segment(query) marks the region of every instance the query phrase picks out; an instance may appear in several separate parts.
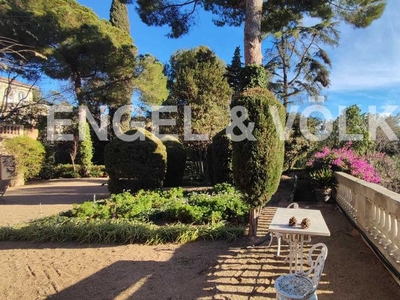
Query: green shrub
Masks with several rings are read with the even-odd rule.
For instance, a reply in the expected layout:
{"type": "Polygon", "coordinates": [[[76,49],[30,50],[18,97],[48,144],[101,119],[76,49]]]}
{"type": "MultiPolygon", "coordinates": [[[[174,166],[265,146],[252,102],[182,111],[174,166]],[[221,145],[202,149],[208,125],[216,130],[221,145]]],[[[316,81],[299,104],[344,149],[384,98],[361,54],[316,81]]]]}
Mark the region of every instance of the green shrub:
{"type": "Polygon", "coordinates": [[[164,187],[176,187],[181,185],[183,178],[185,170],[186,158],[186,151],[182,143],[176,138],[171,135],[167,135],[161,139],[166,148],[167,154],[167,168],[164,183],[164,187]]]}
{"type": "Polygon", "coordinates": [[[42,179],[48,179],[55,178],[55,149],[54,145],[50,144],[46,144],[48,145],[45,145],[45,157],[39,176],[42,179]]]}
{"type": "Polygon", "coordinates": [[[217,185],[215,189],[207,193],[191,193],[185,196],[182,188],[176,188],[163,191],[147,191],[141,190],[134,194],[127,192],[118,194],[114,194],[108,199],[95,202],[90,201],[80,205],[75,205],[69,216],[74,217],[88,219],[122,219],[146,221],[150,221],[156,223],[171,222],[175,222],[199,224],[215,224],[221,221],[225,221],[236,224],[244,224],[248,215],[248,211],[249,207],[243,202],[242,195],[235,190],[233,186],[226,184],[217,185]]]}
{"type": "Polygon", "coordinates": [[[152,208],[154,203],[155,206],[161,206],[162,201],[160,199],[161,197],[159,193],[153,192],[139,191],[136,195],[132,195],[130,192],[126,192],[118,194],[114,194],[108,199],[95,202],[91,201],[85,202],[80,205],[74,205],[72,212],[72,216],[74,217],[90,219],[110,219],[147,220],[147,216],[152,208]]]}
{"type": "Polygon", "coordinates": [[[243,90],[253,88],[260,88],[267,89],[268,79],[267,73],[263,67],[258,65],[247,65],[247,66],[241,69],[240,78],[241,76],[241,90],[243,90]]]}
{"type": "Polygon", "coordinates": [[[76,169],[74,172],[74,166],[71,164],[59,164],[55,166],[54,167],[54,177],[57,178],[80,178],[79,167],[76,167],[76,169]]]}
{"type": "Polygon", "coordinates": [[[47,217],[28,224],[21,224],[15,227],[0,227],[0,241],[11,240],[18,240],[42,242],[117,243],[140,243],[155,244],[171,242],[183,243],[200,239],[223,240],[235,240],[244,235],[244,228],[239,220],[247,214],[248,206],[243,203],[241,194],[229,185],[224,184],[216,186],[210,193],[193,193],[185,196],[182,188],[176,188],[164,191],[146,191],[142,190],[135,194],[127,192],[112,196],[108,199],[95,202],[89,201],[79,205],[74,205],[73,209],[56,216],[47,217]],[[147,221],[156,221],[164,226],[157,225],[147,221]],[[173,220],[174,224],[165,224],[173,220]],[[225,221],[230,218],[230,222],[225,221]]]}
{"type": "Polygon", "coordinates": [[[215,184],[227,182],[228,183],[233,183],[233,179],[232,152],[233,147],[232,144],[232,140],[227,136],[225,128],[215,136],[213,137],[212,144],[212,155],[213,183],[215,184]]]}
{"type": "Polygon", "coordinates": [[[83,177],[89,177],[90,175],[92,165],[93,151],[93,145],[90,133],[90,127],[88,122],[85,122],[78,125],[82,128],[79,129],[84,133],[83,139],[79,142],[79,146],[78,150],[80,165],[80,175],[83,177]]]}
{"type": "Polygon", "coordinates": [[[134,129],[124,133],[129,136],[136,134],[144,135],[145,139],[143,141],[138,138],[130,142],[117,138],[111,141],[105,148],[105,163],[106,171],[109,176],[109,181],[108,188],[111,193],[120,193],[125,190],[129,190],[133,192],[143,189],[151,189],[161,187],[165,176],[167,155],[165,147],[157,137],[148,131],[143,129],[134,129]]]}
{"type": "MultiPolygon", "coordinates": [[[[59,164],[51,167],[54,169],[51,171],[52,177],[50,178],[80,178],[82,173],[81,167],[76,165],[75,166],[76,170],[74,172],[74,168],[72,164],[59,164]]],[[[103,165],[92,165],[90,169],[89,177],[102,177],[106,175],[105,166],[103,165]]]]}
{"type": "Polygon", "coordinates": [[[182,203],[176,202],[167,208],[164,213],[164,219],[169,222],[179,222],[189,224],[197,224],[201,223],[203,216],[203,208],[196,206],[192,206],[186,203],[182,203]]]}
{"type": "Polygon", "coordinates": [[[106,176],[106,172],[105,167],[104,165],[92,165],[90,169],[90,174],[89,172],[90,177],[102,177],[106,176]]]}
{"type": "Polygon", "coordinates": [[[188,203],[193,206],[202,207],[203,212],[202,223],[211,223],[213,224],[220,221],[227,221],[234,224],[245,224],[248,217],[249,207],[243,200],[242,195],[235,191],[213,193],[212,195],[204,194],[194,194],[189,198],[188,203]]]}
{"type": "Polygon", "coordinates": [[[31,179],[38,175],[41,170],[45,157],[45,149],[43,145],[38,141],[31,138],[27,136],[19,136],[10,139],[6,139],[4,143],[5,148],[7,152],[13,155],[15,160],[16,166],[16,174],[22,173],[24,177],[24,180],[31,179]]]}
{"type": "MultiPolygon", "coordinates": [[[[270,109],[276,109],[278,113],[276,122],[281,122],[283,129],[285,122],[285,110],[283,106],[274,96],[270,91],[260,88],[251,88],[243,92],[238,98],[234,99],[232,106],[244,106],[247,110],[247,118],[242,122],[247,128],[250,122],[254,122],[254,128],[252,132],[255,140],[250,140],[246,138],[243,141],[233,142],[233,167],[235,182],[244,194],[247,200],[252,207],[257,207],[262,205],[269,201],[278,188],[282,171],[284,152],[284,142],[280,138],[270,109]]],[[[238,136],[242,133],[238,127],[233,128],[234,135],[238,136]]]]}

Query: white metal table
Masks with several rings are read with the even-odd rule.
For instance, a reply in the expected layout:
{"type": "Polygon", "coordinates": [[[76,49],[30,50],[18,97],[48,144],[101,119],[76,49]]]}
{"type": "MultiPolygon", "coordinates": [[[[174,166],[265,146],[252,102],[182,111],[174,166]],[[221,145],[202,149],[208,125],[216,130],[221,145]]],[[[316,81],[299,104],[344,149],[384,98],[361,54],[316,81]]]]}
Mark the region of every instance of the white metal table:
{"type": "Polygon", "coordinates": [[[330,232],[322,215],[319,210],[305,209],[282,208],[278,208],[273,218],[269,227],[269,231],[276,236],[281,236],[283,240],[287,241],[289,244],[289,254],[286,258],[285,261],[289,260],[290,265],[289,269],[290,273],[299,271],[303,271],[304,243],[311,241],[311,236],[330,236],[330,232]],[[308,218],[310,221],[310,227],[306,229],[301,228],[300,223],[304,218],[308,218]],[[294,226],[289,226],[289,220],[293,215],[297,220],[297,224],[294,226]]]}

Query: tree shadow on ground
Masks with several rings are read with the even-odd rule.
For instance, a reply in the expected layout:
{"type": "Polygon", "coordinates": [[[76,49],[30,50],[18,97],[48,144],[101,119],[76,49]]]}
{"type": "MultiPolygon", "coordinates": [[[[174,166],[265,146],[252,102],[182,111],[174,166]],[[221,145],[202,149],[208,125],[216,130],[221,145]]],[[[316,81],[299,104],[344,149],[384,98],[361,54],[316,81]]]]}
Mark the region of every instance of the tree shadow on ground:
{"type": "Polygon", "coordinates": [[[28,185],[20,187],[9,188],[3,197],[1,205],[39,205],[66,204],[81,203],[85,201],[90,201],[94,198],[99,199],[105,198],[110,195],[105,184],[108,180],[103,178],[96,179],[60,179],[28,185]]]}

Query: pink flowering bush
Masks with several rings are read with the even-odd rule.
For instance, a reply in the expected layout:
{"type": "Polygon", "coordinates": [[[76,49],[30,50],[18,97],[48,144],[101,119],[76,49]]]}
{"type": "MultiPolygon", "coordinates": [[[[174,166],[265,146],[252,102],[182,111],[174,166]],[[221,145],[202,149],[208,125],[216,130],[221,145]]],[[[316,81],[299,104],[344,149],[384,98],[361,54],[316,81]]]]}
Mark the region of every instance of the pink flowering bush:
{"type": "Polygon", "coordinates": [[[391,158],[388,154],[377,152],[379,153],[373,153],[368,155],[368,160],[373,166],[375,170],[379,173],[380,177],[380,184],[386,188],[397,193],[400,193],[400,158],[397,156],[392,156],[391,158]]]}
{"type": "Polygon", "coordinates": [[[329,168],[334,171],[342,171],[369,182],[376,183],[380,183],[380,177],[378,173],[370,163],[365,159],[361,157],[352,150],[350,149],[351,143],[342,148],[336,149],[329,149],[328,147],[324,147],[320,152],[315,153],[314,158],[306,164],[313,169],[318,169],[329,168]]]}

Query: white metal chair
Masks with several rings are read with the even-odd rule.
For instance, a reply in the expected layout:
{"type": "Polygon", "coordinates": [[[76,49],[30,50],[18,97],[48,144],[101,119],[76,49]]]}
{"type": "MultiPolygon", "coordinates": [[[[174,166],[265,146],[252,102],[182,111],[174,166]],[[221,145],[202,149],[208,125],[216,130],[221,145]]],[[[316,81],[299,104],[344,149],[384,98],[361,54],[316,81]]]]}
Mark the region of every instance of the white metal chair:
{"type": "Polygon", "coordinates": [[[328,252],[327,246],[322,243],[318,243],[311,248],[308,255],[308,260],[311,268],[306,272],[299,272],[299,273],[283,275],[277,278],[275,282],[276,296],[277,300],[299,299],[308,300],[316,300],[317,298],[316,292],[323,270],[328,252]],[[314,252],[319,254],[313,261],[314,252]],[[319,247],[321,252],[318,253],[318,249],[319,247]]]}
{"type": "MultiPolygon", "coordinates": [[[[276,233],[275,236],[277,239],[278,248],[277,251],[277,256],[281,256],[280,255],[281,246],[282,234],[280,234],[276,233]]],[[[290,204],[286,207],[289,208],[295,208],[295,209],[299,208],[299,207],[298,203],[294,202],[290,204]]]]}

